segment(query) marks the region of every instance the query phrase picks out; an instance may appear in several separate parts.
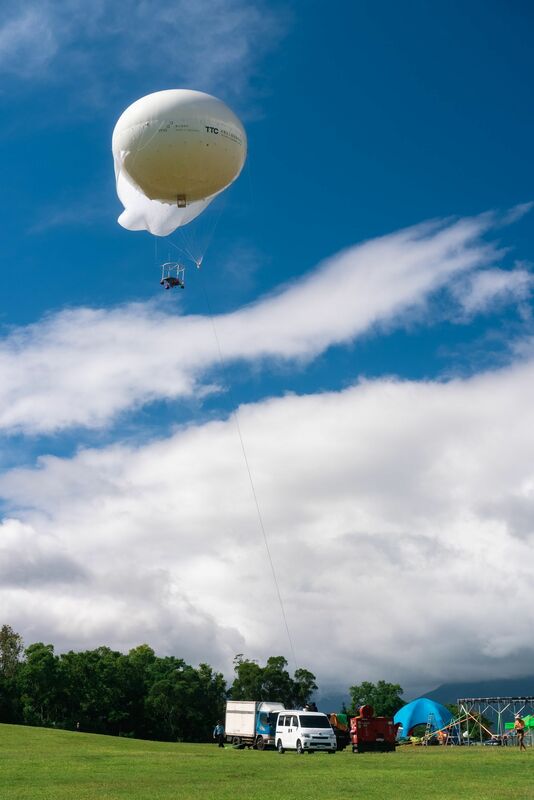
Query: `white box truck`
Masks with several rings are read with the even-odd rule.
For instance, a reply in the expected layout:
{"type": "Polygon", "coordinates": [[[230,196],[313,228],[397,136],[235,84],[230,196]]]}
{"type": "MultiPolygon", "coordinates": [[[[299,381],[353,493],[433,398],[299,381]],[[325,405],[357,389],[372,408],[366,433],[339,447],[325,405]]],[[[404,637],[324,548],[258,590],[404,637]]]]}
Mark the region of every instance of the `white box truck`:
{"type": "Polygon", "coordinates": [[[285,709],[282,703],[259,701],[229,700],[226,705],[225,728],[226,740],[239,747],[252,746],[260,750],[275,746],[275,735],[278,713],[285,709]]]}

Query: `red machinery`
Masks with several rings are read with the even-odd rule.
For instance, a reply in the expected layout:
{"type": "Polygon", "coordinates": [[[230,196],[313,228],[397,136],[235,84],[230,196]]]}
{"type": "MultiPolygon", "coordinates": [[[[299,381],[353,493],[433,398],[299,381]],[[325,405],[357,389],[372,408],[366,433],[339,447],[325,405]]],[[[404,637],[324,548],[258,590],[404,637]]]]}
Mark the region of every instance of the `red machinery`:
{"type": "Polygon", "coordinates": [[[350,719],[350,735],[353,753],[359,753],[371,751],[388,752],[394,751],[396,746],[396,738],[398,725],[394,723],[391,717],[375,717],[372,705],[362,705],[360,709],[360,714],[350,719]]]}

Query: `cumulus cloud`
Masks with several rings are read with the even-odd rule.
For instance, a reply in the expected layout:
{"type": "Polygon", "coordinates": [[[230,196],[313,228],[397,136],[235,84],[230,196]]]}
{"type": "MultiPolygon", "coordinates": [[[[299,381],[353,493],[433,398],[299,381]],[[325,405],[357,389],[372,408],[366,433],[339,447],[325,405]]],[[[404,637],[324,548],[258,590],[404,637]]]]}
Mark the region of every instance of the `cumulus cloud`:
{"type": "Polygon", "coordinates": [[[149,3],[129,0],[116,4],[107,0],[98,0],[88,3],[77,0],[39,0],[31,0],[20,6],[14,5],[0,26],[0,71],[23,80],[40,81],[47,80],[76,82],[77,91],[103,104],[114,88],[118,77],[136,75],[141,84],[156,79],[174,85],[178,82],[214,91],[224,88],[226,93],[238,95],[246,89],[260,58],[284,33],[288,19],[268,5],[239,0],[161,0],[149,3]]]}
{"type": "Polygon", "coordinates": [[[54,536],[50,534],[36,538],[31,528],[13,519],[6,519],[0,525],[0,580],[5,587],[15,586],[20,587],[38,585],[71,583],[83,580],[85,571],[82,566],[76,563],[63,549],[54,536]]]}
{"type": "MultiPolygon", "coordinates": [[[[240,408],[239,420],[299,663],[316,671],[322,683],[345,687],[355,681],[385,677],[419,689],[447,680],[520,675],[534,656],[531,634],[534,612],[525,595],[534,568],[534,356],[495,372],[444,382],[364,381],[338,392],[270,399],[240,408]]],[[[1,584],[0,601],[5,619],[26,635],[63,643],[128,647],[147,639],[162,652],[175,652],[196,661],[206,658],[229,673],[232,655],[239,651],[256,658],[290,652],[234,423],[232,419],[190,426],[149,444],[83,450],[72,458],[42,458],[36,469],[13,469],[0,480],[0,492],[11,511],[2,563],[23,564],[9,585],[1,584]],[[52,590],[28,579],[25,554],[33,540],[35,551],[84,566],[81,578],[58,581],[52,590]]]]}
{"type": "Polygon", "coordinates": [[[76,309],[53,314],[38,323],[13,330],[0,343],[0,428],[8,432],[38,433],[56,431],[72,426],[100,427],[107,424],[121,413],[155,400],[197,396],[215,389],[210,383],[210,371],[219,364],[218,345],[226,362],[239,361],[254,363],[312,359],[332,346],[347,344],[381,325],[398,325],[406,313],[422,307],[431,295],[477,270],[489,268],[500,255],[499,250],[482,236],[499,221],[490,214],[475,218],[423,224],[352,247],[321,263],[310,274],[251,305],[215,318],[179,314],[163,313],[150,304],[137,304],[108,310],[76,309]],[[214,344],[213,325],[219,340],[214,344]]]}

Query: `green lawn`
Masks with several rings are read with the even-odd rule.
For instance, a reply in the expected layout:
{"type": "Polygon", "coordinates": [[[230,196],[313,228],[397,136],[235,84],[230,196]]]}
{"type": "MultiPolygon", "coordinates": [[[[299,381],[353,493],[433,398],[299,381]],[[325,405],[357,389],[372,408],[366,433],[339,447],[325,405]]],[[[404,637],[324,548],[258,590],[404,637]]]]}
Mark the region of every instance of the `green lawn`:
{"type": "Polygon", "coordinates": [[[223,751],[212,745],[169,744],[5,725],[0,725],[0,800],[113,800],[117,799],[150,800],[193,798],[201,800],[301,800],[356,798],[368,800],[412,800],[442,798],[449,800],[494,799],[532,800],[534,796],[534,749],[522,754],[514,748],[401,748],[394,754],[353,755],[349,750],[335,755],[318,754],[298,756],[294,753],[239,751],[227,746],[223,751]]]}

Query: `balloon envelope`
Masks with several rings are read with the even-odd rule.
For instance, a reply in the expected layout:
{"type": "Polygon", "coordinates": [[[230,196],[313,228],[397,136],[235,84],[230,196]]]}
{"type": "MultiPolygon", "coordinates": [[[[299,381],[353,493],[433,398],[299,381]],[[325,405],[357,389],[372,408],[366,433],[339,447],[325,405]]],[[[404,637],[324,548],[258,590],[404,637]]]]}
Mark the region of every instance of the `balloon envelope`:
{"type": "Polygon", "coordinates": [[[247,145],[245,131],[237,116],[221,101],[210,95],[193,90],[176,89],[157,92],[137,100],[123,112],[114,129],[112,144],[118,195],[126,209],[119,218],[120,225],[132,230],[146,229],[157,235],[166,235],[176,228],[189,222],[204,210],[214,197],[230,185],[239,175],[245,162],[247,145]]]}

